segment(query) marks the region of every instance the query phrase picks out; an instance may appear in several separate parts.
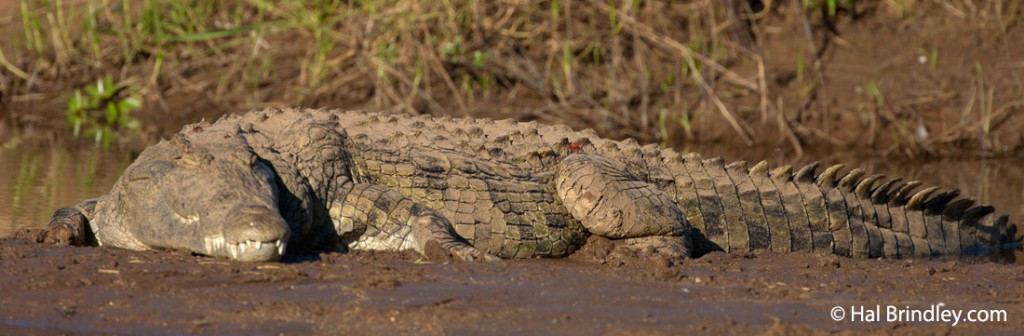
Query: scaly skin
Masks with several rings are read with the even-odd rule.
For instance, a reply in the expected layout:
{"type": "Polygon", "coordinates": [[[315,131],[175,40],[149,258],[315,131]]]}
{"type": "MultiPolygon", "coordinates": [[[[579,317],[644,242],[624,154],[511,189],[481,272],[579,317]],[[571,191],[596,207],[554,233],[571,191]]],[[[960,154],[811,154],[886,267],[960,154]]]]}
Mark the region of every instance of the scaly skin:
{"type": "Polygon", "coordinates": [[[179,134],[144,151],[108,194],[56,212],[47,234],[53,239],[78,244],[96,244],[133,249],[166,248],[249,261],[276,260],[287,249],[292,252],[342,249],[415,250],[431,257],[477,260],[494,258],[562,257],[575,251],[591,233],[620,241],[625,248],[645,250],[675,258],[697,256],[710,251],[811,251],[858,257],[896,257],[1000,253],[1020,246],[1015,226],[986,206],[975,206],[970,199],[955,199],[956,191],[937,193],[934,187],[913,193],[919,183],[862,176],[861,169],[841,174],[837,165],[816,174],[814,164],[793,173],[788,166],[769,171],[764,161],[748,169],[743,162],[726,166],[720,158],[707,160],[651,145],[641,147],[631,140],[618,142],[597,137],[592,131],[575,132],[566,127],[488,120],[393,116],[370,113],[314,110],[264,110],[188,126],[179,134]]]}

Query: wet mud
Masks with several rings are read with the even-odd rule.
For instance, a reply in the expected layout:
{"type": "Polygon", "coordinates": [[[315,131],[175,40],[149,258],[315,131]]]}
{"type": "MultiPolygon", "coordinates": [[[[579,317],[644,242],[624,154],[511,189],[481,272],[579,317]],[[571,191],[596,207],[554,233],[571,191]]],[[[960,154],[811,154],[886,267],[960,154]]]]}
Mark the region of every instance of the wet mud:
{"type": "Polygon", "coordinates": [[[412,253],[359,252],[292,257],[280,263],[242,263],[169,251],[139,252],[97,247],[64,247],[35,243],[39,231],[24,229],[0,241],[0,288],[6,288],[0,299],[0,329],[6,334],[380,334],[507,334],[511,333],[652,335],[692,333],[765,333],[769,334],[842,333],[916,334],[981,333],[1011,334],[1024,329],[1024,266],[972,260],[861,260],[807,253],[740,255],[718,253],[676,263],[647,257],[609,254],[614,242],[595,238],[568,260],[536,259],[487,263],[427,263],[412,253]],[[944,321],[889,321],[889,309],[917,310],[1005,312],[1005,322],[992,322],[944,321]],[[832,318],[836,306],[847,312],[839,322],[832,318]],[[881,312],[873,322],[867,314],[872,311],[881,312]],[[859,308],[861,316],[850,317],[859,308]]]}

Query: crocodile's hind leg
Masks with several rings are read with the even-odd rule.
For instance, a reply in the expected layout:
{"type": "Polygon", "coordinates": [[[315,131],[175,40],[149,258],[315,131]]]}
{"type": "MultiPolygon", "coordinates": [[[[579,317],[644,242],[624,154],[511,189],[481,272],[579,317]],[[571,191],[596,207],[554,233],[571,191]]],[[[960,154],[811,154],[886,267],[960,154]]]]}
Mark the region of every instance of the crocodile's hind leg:
{"type": "Polygon", "coordinates": [[[559,196],[572,215],[579,220],[591,233],[622,242],[624,247],[671,257],[688,257],[692,255],[691,227],[683,212],[671,198],[653,185],[642,180],[635,175],[622,163],[596,153],[578,152],[569,155],[559,164],[556,181],[556,188],[559,196]]]}
{"type": "Polygon", "coordinates": [[[90,199],[73,206],[70,206],[59,209],[53,214],[47,227],[41,237],[43,242],[60,245],[76,245],[80,246],[97,245],[97,242],[89,225],[89,220],[93,215],[98,199],[90,199]]]}
{"type": "Polygon", "coordinates": [[[449,221],[432,209],[416,202],[402,194],[386,186],[370,184],[347,184],[344,188],[351,188],[342,199],[332,204],[330,208],[330,216],[342,244],[354,249],[379,250],[402,250],[413,249],[431,259],[445,259],[449,257],[463,261],[490,261],[498,258],[482,252],[468,244],[465,240],[458,237],[449,221]]]}

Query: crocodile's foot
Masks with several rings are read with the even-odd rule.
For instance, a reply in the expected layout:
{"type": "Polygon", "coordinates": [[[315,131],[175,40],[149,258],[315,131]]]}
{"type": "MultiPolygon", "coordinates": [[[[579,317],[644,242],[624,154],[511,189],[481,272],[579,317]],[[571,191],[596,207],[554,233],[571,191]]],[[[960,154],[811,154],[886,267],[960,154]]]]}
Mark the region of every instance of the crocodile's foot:
{"type": "Polygon", "coordinates": [[[37,241],[50,244],[67,246],[72,245],[84,245],[88,244],[86,235],[87,225],[87,220],[80,210],[72,207],[66,207],[56,211],[47,227],[40,235],[37,239],[37,241]]]}
{"type": "Polygon", "coordinates": [[[423,254],[429,260],[445,262],[452,261],[477,262],[490,262],[499,261],[500,258],[481,251],[473,247],[462,244],[451,244],[446,248],[436,240],[430,240],[425,244],[423,254]]]}
{"type": "Polygon", "coordinates": [[[37,239],[37,241],[49,244],[56,245],[67,246],[74,245],[75,235],[73,230],[64,226],[53,226],[55,227],[50,227],[42,231],[37,239]]]}
{"type": "Polygon", "coordinates": [[[410,221],[413,228],[413,234],[418,242],[422,242],[420,248],[422,254],[431,260],[446,261],[497,261],[499,258],[478,250],[456,234],[448,220],[441,216],[432,213],[416,216],[410,221]]]}
{"type": "Polygon", "coordinates": [[[493,262],[501,260],[498,257],[491,255],[469,246],[459,246],[449,249],[449,252],[454,259],[458,261],[473,262],[493,262]]]}

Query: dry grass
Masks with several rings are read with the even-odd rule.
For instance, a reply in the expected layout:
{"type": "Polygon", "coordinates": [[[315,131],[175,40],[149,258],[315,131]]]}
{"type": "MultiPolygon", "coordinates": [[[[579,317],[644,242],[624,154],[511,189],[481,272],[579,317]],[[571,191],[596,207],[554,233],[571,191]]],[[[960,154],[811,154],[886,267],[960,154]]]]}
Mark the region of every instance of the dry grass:
{"type": "MultiPolygon", "coordinates": [[[[807,27],[808,56],[824,46],[815,37],[843,10],[852,10],[850,1],[764,1],[765,10],[753,15],[743,1],[450,1],[323,1],[313,2],[254,0],[206,1],[20,0],[17,37],[0,47],[0,87],[16,99],[27,100],[41,93],[64,92],[107,74],[142,91],[154,108],[173,111],[175,97],[199,97],[231,112],[266,106],[292,105],[372,108],[417,114],[477,115],[541,120],[594,128],[603,135],[676,143],[684,139],[697,140],[711,129],[725,129],[748,146],[770,128],[796,150],[820,134],[830,138],[828,105],[821,105],[825,125],[801,125],[803,112],[784,112],[781,97],[766,74],[765,57],[758,42],[759,27],[747,20],[798,8],[807,27]]],[[[931,1],[956,17],[991,17],[1002,27],[1018,24],[1020,8],[1015,2],[931,1]]],[[[802,111],[814,109],[813,100],[829,100],[819,54],[790,62],[802,64],[801,77],[807,78],[802,101],[785,103],[802,111]]],[[[872,4],[900,17],[929,1],[903,0],[872,4]]],[[[988,106],[990,121],[1010,106],[988,106]]],[[[835,35],[826,42],[841,45],[844,41],[835,35]]],[[[875,99],[889,96],[874,86],[875,99]]]]}

